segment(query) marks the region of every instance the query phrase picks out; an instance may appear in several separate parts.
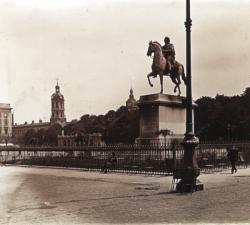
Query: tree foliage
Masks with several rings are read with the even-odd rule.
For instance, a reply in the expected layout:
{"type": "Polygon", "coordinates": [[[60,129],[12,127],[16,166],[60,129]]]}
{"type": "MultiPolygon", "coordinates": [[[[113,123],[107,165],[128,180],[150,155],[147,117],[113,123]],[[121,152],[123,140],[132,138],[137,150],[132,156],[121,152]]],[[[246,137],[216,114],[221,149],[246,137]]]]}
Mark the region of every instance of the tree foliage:
{"type": "MultiPolygon", "coordinates": [[[[195,133],[202,141],[209,140],[245,140],[250,139],[250,88],[247,88],[242,95],[233,96],[231,97],[222,95],[218,95],[214,98],[208,97],[201,97],[196,102],[197,106],[195,110],[195,133]]],[[[115,111],[113,110],[108,111],[105,115],[92,115],[86,114],[82,116],[80,120],[68,124],[63,128],[66,135],[71,134],[77,134],[79,143],[85,135],[96,133],[101,133],[103,137],[103,141],[107,143],[134,143],[135,139],[139,136],[139,110],[130,111],[124,106],[122,106],[115,111]]],[[[57,145],[57,135],[61,133],[62,128],[58,125],[54,125],[47,130],[40,130],[36,132],[35,130],[28,130],[24,137],[24,144],[30,144],[35,143],[41,145],[57,145]]]]}
{"type": "Polygon", "coordinates": [[[36,131],[33,129],[28,129],[23,138],[23,143],[26,145],[30,145],[35,143],[36,141],[36,137],[37,139],[36,135],[36,131]]]}
{"type": "Polygon", "coordinates": [[[57,136],[62,133],[61,132],[62,129],[60,125],[58,124],[57,124],[50,126],[48,130],[42,129],[37,130],[37,131],[33,129],[29,129],[25,134],[23,138],[23,141],[24,145],[40,145],[38,146],[45,145],[53,146],[57,145],[57,136]]]}
{"type": "Polygon", "coordinates": [[[46,144],[54,146],[57,145],[57,137],[60,133],[61,135],[62,128],[59,124],[55,124],[51,126],[50,126],[48,130],[46,130],[44,140],[46,144]]]}
{"type": "Polygon", "coordinates": [[[234,96],[230,97],[222,95],[218,95],[214,98],[207,97],[203,97],[197,100],[196,103],[198,106],[195,111],[195,127],[196,135],[202,140],[245,140],[250,138],[250,88],[247,88],[243,94],[239,96],[234,96]]]}
{"type": "Polygon", "coordinates": [[[92,115],[86,114],[82,116],[79,122],[71,126],[71,129],[75,131],[73,133],[87,134],[102,133],[103,139],[106,143],[133,143],[135,139],[139,136],[139,113],[137,110],[133,111],[129,111],[125,106],[122,106],[115,111],[113,110],[108,111],[105,115],[92,115]]]}
{"type": "MultiPolygon", "coordinates": [[[[63,127],[65,135],[77,134],[76,142],[82,142],[86,143],[85,137],[89,134],[97,133],[101,133],[103,137],[103,141],[107,143],[134,143],[135,139],[139,136],[139,114],[138,110],[133,111],[129,111],[125,106],[122,106],[115,111],[113,110],[108,111],[105,115],[91,115],[87,114],[83,115],[79,121],[67,124],[64,128],[63,127]]],[[[62,130],[61,125],[56,124],[45,130],[42,129],[37,131],[33,130],[28,130],[24,137],[24,143],[27,145],[35,144],[36,145],[51,145],[53,146],[57,144],[57,138],[58,134],[61,134],[62,130]]]]}

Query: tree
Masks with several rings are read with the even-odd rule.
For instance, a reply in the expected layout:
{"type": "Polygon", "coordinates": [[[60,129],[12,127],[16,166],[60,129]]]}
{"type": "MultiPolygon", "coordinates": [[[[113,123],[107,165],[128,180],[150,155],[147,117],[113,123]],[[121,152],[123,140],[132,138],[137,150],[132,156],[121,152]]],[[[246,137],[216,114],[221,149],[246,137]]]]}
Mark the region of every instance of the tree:
{"type": "Polygon", "coordinates": [[[54,146],[57,145],[57,139],[58,135],[60,135],[62,131],[62,127],[58,124],[53,124],[55,125],[50,126],[48,130],[46,130],[45,134],[44,141],[46,144],[54,146]]]}
{"type": "Polygon", "coordinates": [[[222,95],[218,95],[214,98],[207,97],[203,97],[197,100],[196,102],[198,106],[195,112],[195,131],[197,136],[202,140],[217,140],[222,139],[227,140],[231,139],[238,140],[250,139],[250,88],[247,88],[241,96],[236,95],[231,97],[222,95]]]}
{"type": "Polygon", "coordinates": [[[36,136],[38,145],[44,145],[45,143],[46,130],[44,129],[40,129],[36,132],[36,136]]]}
{"type": "Polygon", "coordinates": [[[120,106],[116,111],[112,110],[108,111],[105,115],[92,115],[86,114],[81,117],[80,121],[69,127],[65,128],[65,130],[72,132],[76,134],[81,133],[81,135],[86,136],[89,134],[97,133],[101,133],[105,142],[110,143],[115,143],[119,142],[128,143],[134,143],[135,138],[139,136],[139,114],[138,110],[129,112],[125,106],[120,106]]]}
{"type": "Polygon", "coordinates": [[[113,122],[108,125],[105,137],[105,141],[109,143],[130,143],[130,144],[134,143],[135,137],[136,139],[139,135],[139,115],[138,111],[128,111],[126,107],[121,107],[117,110],[116,114],[116,118],[113,121],[113,122]]]}
{"type": "Polygon", "coordinates": [[[36,135],[36,131],[33,129],[28,129],[23,138],[23,141],[25,145],[29,145],[36,144],[37,140],[36,135]]]}

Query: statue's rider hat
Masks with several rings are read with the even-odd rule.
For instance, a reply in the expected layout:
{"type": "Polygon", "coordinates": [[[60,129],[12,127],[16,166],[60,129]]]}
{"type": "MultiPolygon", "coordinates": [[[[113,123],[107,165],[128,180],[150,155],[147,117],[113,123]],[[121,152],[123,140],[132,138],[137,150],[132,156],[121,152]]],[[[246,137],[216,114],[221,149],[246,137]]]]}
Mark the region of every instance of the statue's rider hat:
{"type": "Polygon", "coordinates": [[[170,43],[170,38],[169,37],[165,37],[164,40],[165,43],[170,43]]]}

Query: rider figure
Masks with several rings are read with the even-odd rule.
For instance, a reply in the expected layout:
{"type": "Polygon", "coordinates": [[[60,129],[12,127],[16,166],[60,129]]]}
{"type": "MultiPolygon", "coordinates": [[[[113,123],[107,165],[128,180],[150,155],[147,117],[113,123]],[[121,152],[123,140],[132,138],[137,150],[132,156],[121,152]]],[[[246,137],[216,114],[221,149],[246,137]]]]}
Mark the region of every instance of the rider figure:
{"type": "Polygon", "coordinates": [[[170,39],[169,37],[165,37],[164,40],[165,44],[166,45],[162,46],[162,50],[163,54],[166,59],[168,64],[169,64],[169,70],[170,72],[173,67],[174,67],[175,61],[175,51],[174,46],[171,42],[170,44],[170,39]]]}

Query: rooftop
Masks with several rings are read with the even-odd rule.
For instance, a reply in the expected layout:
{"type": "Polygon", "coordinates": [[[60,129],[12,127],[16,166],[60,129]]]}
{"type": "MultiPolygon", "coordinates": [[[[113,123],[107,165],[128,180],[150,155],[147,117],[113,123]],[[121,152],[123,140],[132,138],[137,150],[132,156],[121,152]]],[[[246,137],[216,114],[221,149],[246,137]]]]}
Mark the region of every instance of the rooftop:
{"type": "Polygon", "coordinates": [[[0,108],[7,109],[11,109],[11,107],[9,103],[0,103],[0,108]]]}

